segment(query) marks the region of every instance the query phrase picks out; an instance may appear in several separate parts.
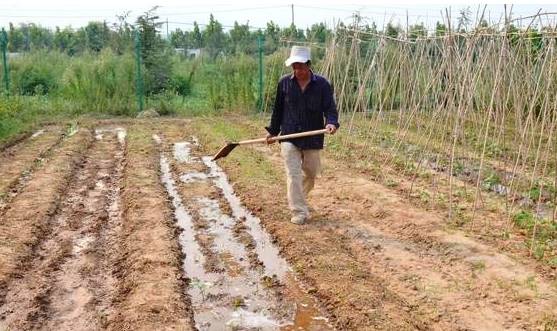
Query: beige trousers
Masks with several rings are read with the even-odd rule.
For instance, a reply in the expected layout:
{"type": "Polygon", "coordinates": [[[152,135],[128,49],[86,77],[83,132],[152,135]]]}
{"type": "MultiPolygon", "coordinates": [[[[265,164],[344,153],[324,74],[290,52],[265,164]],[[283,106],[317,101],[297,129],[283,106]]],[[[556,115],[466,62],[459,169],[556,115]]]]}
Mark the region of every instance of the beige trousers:
{"type": "Polygon", "coordinates": [[[308,206],[306,200],[307,194],[313,189],[316,177],[321,170],[320,153],[320,149],[304,150],[300,149],[290,142],[281,142],[281,153],[284,160],[287,176],[287,190],[289,206],[293,217],[300,217],[307,218],[309,214],[308,206]]]}

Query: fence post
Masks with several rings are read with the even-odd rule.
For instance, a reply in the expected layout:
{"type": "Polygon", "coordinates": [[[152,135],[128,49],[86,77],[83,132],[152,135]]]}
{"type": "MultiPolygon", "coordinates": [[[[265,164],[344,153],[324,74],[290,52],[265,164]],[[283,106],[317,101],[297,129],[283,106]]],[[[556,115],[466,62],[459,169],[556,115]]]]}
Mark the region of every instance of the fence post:
{"type": "Polygon", "coordinates": [[[10,94],[10,89],[9,87],[10,83],[8,66],[7,55],[7,49],[8,39],[7,34],[4,28],[2,28],[0,39],[0,44],[2,53],[3,71],[3,77],[5,85],[6,93],[7,96],[11,95],[10,94]]]}
{"type": "Polygon", "coordinates": [[[134,32],[135,36],[135,44],[136,66],[136,93],[139,111],[143,111],[144,99],[143,82],[141,70],[141,46],[139,30],[136,29],[134,32]]]}
{"type": "Polygon", "coordinates": [[[263,64],[263,37],[261,31],[259,31],[258,38],[257,37],[258,46],[259,78],[259,90],[258,109],[261,113],[263,110],[263,89],[264,85],[263,78],[263,69],[264,71],[263,64]]]}

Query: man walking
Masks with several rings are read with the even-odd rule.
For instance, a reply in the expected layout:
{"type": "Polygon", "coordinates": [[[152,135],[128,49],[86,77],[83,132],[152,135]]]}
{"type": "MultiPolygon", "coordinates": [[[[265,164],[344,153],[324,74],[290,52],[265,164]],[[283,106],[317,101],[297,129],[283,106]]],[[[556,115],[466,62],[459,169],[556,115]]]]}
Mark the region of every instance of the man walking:
{"type": "MultiPolygon", "coordinates": [[[[314,74],[311,67],[310,47],[293,46],[289,57],[285,62],[285,66],[291,66],[293,73],[281,78],[277,87],[275,103],[271,118],[270,125],[266,127],[268,143],[273,143],[269,139],[279,134],[283,135],[326,128],[330,134],[334,134],[339,126],[336,106],[331,85],[324,77],[314,74]]],[[[324,135],[319,135],[288,140],[281,142],[281,153],[285,163],[287,178],[287,187],[289,207],[292,214],[291,222],[297,224],[304,224],[309,217],[309,212],[306,197],[313,187],[321,166],[320,157],[320,152],[323,148],[324,135]]]]}

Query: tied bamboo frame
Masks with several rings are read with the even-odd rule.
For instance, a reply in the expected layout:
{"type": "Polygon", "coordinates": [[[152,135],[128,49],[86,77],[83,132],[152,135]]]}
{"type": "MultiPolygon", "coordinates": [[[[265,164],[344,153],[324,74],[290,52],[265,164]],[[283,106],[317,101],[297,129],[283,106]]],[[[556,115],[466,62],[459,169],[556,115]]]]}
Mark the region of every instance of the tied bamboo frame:
{"type": "Polygon", "coordinates": [[[333,38],[325,47],[325,57],[317,65],[317,71],[323,73],[333,84],[344,128],[338,136],[341,154],[345,150],[364,159],[358,163],[371,169],[382,169],[375,175],[381,180],[391,180],[400,174],[409,182],[407,196],[414,197],[421,192],[428,192],[429,207],[434,208],[445,207],[449,220],[484,233],[499,229],[502,235],[508,235],[518,212],[527,211],[535,216],[529,244],[530,254],[536,250],[540,224],[556,224],[557,206],[557,60],[555,45],[557,38],[555,26],[545,25],[541,34],[532,36],[531,25],[537,20],[541,23],[542,15],[533,16],[529,27],[521,31],[511,31],[512,20],[508,14],[501,30],[477,26],[469,32],[452,32],[449,20],[446,35],[412,39],[401,37],[395,38],[367,31],[356,22],[348,28],[337,28],[333,38]]]}

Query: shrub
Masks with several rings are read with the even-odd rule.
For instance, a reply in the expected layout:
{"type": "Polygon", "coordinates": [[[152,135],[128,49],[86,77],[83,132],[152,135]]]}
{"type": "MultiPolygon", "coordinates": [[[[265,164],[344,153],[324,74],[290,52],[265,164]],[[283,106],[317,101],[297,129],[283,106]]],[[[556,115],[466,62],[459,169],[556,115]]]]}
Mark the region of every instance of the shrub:
{"type": "Polygon", "coordinates": [[[47,94],[56,87],[55,79],[51,71],[45,70],[45,66],[27,66],[22,70],[18,85],[19,93],[23,95],[42,95],[47,94]]]}

